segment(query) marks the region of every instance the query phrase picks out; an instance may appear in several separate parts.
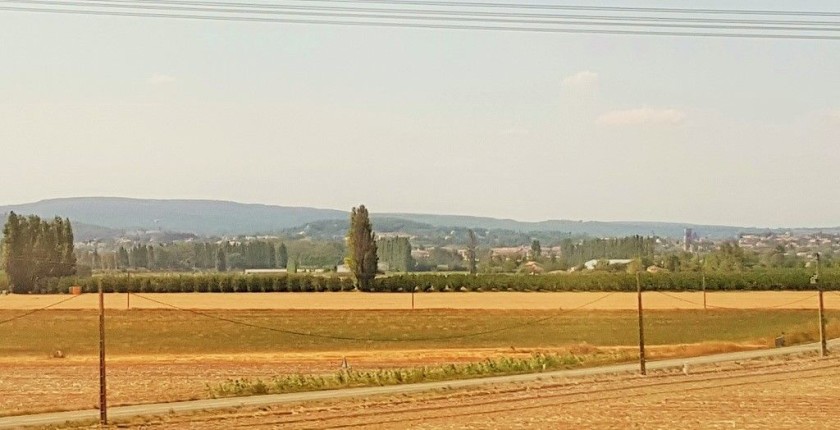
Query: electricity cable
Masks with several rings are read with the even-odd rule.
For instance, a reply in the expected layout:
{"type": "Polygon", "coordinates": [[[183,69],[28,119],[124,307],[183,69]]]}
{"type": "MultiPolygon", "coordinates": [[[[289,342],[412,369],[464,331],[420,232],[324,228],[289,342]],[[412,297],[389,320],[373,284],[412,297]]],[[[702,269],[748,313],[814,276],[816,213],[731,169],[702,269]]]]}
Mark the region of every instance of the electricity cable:
{"type": "MultiPolygon", "coordinates": [[[[807,297],[798,299],[790,302],[772,306],[760,307],[737,308],[731,307],[718,306],[707,304],[706,307],[715,309],[734,310],[749,310],[772,309],[780,308],[788,306],[812,299],[817,297],[818,294],[814,294],[807,297]]],[[[696,302],[676,296],[672,294],[662,291],[653,291],[670,298],[702,307],[703,303],[696,302]]]]}
{"type": "MultiPolygon", "coordinates": [[[[236,22],[251,22],[371,27],[465,30],[582,34],[696,37],[710,37],[801,40],[840,40],[840,36],[804,33],[793,33],[789,31],[834,31],[826,28],[802,28],[784,27],[750,28],[735,26],[718,26],[721,28],[705,28],[712,30],[718,29],[729,30],[744,30],[749,32],[724,32],[624,30],[597,28],[530,27],[526,26],[491,25],[470,25],[429,22],[380,21],[362,20],[352,17],[345,17],[341,19],[307,19],[273,18],[258,16],[241,16],[161,13],[121,11],[109,11],[85,9],[38,8],[28,7],[0,6],[1,11],[81,15],[202,20],[236,22]],[[750,32],[754,30],[771,30],[784,31],[780,33],[750,32]]],[[[405,18],[389,18],[399,20],[405,18]]]]}
{"type": "Polygon", "coordinates": [[[62,300],[57,302],[38,309],[34,309],[23,314],[18,315],[4,320],[0,320],[0,325],[12,322],[25,317],[36,313],[59,305],[79,297],[74,295],[62,300]]]}
{"type": "MultiPolygon", "coordinates": [[[[492,20],[492,22],[526,23],[531,21],[511,20],[515,18],[544,19],[552,20],[531,23],[572,23],[558,20],[584,21],[580,25],[608,25],[608,23],[590,22],[595,20],[612,21],[621,21],[623,26],[630,22],[649,22],[720,24],[739,24],[764,26],[839,26],[840,21],[777,20],[698,18],[647,16],[581,15],[534,13],[522,13],[471,11],[455,11],[420,9],[378,8],[284,5],[256,3],[239,3],[204,1],[120,0],[85,0],[63,1],[31,0],[3,0],[2,3],[13,3],[130,9],[226,13],[311,15],[312,11],[335,12],[353,12],[353,15],[331,14],[326,16],[378,17],[381,15],[359,15],[360,13],[369,14],[396,14],[405,19],[431,19],[443,15],[450,19],[458,17],[471,21],[484,21],[475,17],[507,18],[503,20],[492,20]]],[[[823,29],[801,28],[801,30],[821,30],[823,29]]],[[[396,15],[387,18],[398,18],[396,15]]]]}
{"type": "MultiPolygon", "coordinates": [[[[372,342],[407,342],[464,339],[502,332],[535,325],[557,318],[557,314],[523,323],[495,329],[456,335],[415,338],[376,338],[323,334],[282,329],[255,324],[210,314],[202,311],[180,307],[136,293],[130,293],[133,295],[155,303],[181,311],[189,312],[200,316],[258,329],[262,329],[289,335],[347,341],[372,342]]],[[[615,292],[610,292],[596,299],[574,308],[560,310],[560,314],[582,309],[587,306],[591,305],[611,296],[615,292]]]]}
{"type": "Polygon", "coordinates": [[[635,12],[682,14],[719,14],[744,15],[793,16],[809,16],[813,17],[828,16],[840,16],[840,12],[814,11],[753,10],[737,9],[712,9],[645,7],[599,6],[565,5],[483,2],[441,1],[391,0],[294,0],[300,2],[315,3],[357,3],[420,6],[491,8],[518,9],[566,10],[573,11],[635,12]]]}

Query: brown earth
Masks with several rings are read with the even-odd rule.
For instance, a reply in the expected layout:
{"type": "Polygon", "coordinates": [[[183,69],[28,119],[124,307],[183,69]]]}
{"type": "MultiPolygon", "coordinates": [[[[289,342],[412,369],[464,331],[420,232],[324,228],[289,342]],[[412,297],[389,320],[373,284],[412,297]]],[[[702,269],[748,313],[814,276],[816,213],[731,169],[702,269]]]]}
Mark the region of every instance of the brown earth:
{"type": "MultiPolygon", "coordinates": [[[[517,349],[505,348],[324,352],[311,352],[272,354],[242,354],[118,356],[109,357],[107,371],[109,405],[114,406],[211,398],[208,386],[239,378],[270,380],[274,376],[292,374],[327,374],[339,371],[345,359],[352,369],[363,371],[376,369],[430,367],[456,363],[478,362],[490,358],[528,358],[535,352],[592,356],[592,366],[609,362],[609,357],[634,357],[635,347],[596,348],[586,344],[564,348],[517,349]]],[[[98,400],[98,356],[85,356],[61,359],[28,357],[0,357],[0,416],[44,412],[95,408],[98,400]]],[[[754,349],[762,345],[744,345],[729,343],[710,343],[705,344],[649,347],[650,353],[660,359],[754,349]]]]}
{"type": "Polygon", "coordinates": [[[837,393],[840,388],[840,358],[820,359],[801,357],[792,359],[755,361],[691,368],[687,376],[680,371],[661,371],[645,377],[627,374],[582,378],[553,379],[524,384],[509,384],[408,395],[375,397],[257,408],[248,408],[132,419],[120,425],[149,429],[260,429],[264,428],[307,429],[363,428],[368,429],[559,429],[572,428],[603,429],[622,428],[665,429],[840,429],[840,412],[837,408],[837,393]]]}
{"type": "MultiPolygon", "coordinates": [[[[405,293],[376,293],[342,292],[338,293],[176,293],[158,294],[148,293],[131,295],[116,293],[105,295],[105,306],[111,309],[153,309],[171,307],[145,299],[145,297],[182,308],[199,309],[411,309],[413,295],[405,293]]],[[[417,309],[569,309],[581,307],[596,310],[624,310],[637,309],[636,293],[572,292],[498,292],[466,293],[418,293],[414,295],[414,304],[417,309]]],[[[709,309],[735,308],[740,309],[813,309],[817,307],[817,297],[814,291],[771,291],[767,292],[709,292],[706,298],[709,309]]],[[[645,292],[644,303],[646,309],[703,309],[703,292],[645,292]]],[[[0,295],[0,309],[38,309],[68,299],[69,295],[0,295]]],[[[97,294],[84,294],[51,309],[98,309],[97,294]]],[[[824,297],[826,309],[840,309],[840,292],[827,292],[824,297]]]]}

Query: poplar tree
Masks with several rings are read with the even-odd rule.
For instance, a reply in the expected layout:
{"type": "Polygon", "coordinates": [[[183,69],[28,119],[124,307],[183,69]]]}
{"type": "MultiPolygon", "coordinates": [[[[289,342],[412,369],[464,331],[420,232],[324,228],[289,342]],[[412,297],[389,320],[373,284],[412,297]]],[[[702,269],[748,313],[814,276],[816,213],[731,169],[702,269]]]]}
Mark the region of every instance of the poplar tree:
{"type": "Polygon", "coordinates": [[[469,228],[468,233],[468,245],[466,254],[469,273],[474,276],[477,272],[476,259],[476,255],[477,239],[475,234],[473,230],[469,228]]]}
{"type": "Polygon", "coordinates": [[[220,246],[216,254],[216,271],[223,272],[227,271],[227,267],[226,256],[224,249],[220,246]]]}
{"type": "Polygon", "coordinates": [[[285,244],[281,242],[278,248],[277,253],[277,264],[279,268],[287,268],[288,264],[288,253],[287,248],[285,244]]]}
{"type": "Polygon", "coordinates": [[[23,217],[11,212],[3,228],[5,244],[3,248],[4,260],[3,266],[9,277],[14,292],[31,292],[37,289],[39,281],[46,278],[68,276],[76,273],[76,258],[74,254],[73,234],[70,222],[57,217],[51,221],[43,220],[36,216],[23,217]]]}
{"type": "Polygon", "coordinates": [[[356,280],[356,287],[364,292],[370,290],[377,271],[378,260],[376,239],[370,221],[368,211],[363,204],[351,210],[350,228],[347,235],[348,247],[348,255],[345,261],[356,280]]]}

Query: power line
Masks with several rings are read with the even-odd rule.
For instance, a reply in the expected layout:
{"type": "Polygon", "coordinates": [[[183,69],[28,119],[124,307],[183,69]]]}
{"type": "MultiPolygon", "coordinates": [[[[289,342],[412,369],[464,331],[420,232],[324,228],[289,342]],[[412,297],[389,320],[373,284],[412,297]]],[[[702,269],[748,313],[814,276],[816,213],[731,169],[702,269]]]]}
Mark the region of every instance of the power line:
{"type": "MultiPolygon", "coordinates": [[[[235,16],[114,11],[3,6],[0,10],[16,12],[129,17],[202,20],[237,22],[253,22],[322,25],[381,27],[398,28],[469,30],[580,34],[660,36],[744,38],[767,39],[815,40],[840,40],[840,36],[802,33],[768,33],[752,32],[742,33],[722,32],[674,31],[622,30],[614,30],[598,28],[578,28],[532,27],[493,25],[471,25],[417,22],[364,21],[341,19],[304,19],[270,18],[255,16],[235,16]]],[[[829,29],[805,28],[769,28],[763,27],[762,30],[797,31],[834,31],[829,29]]],[[[750,28],[735,26],[721,26],[706,29],[744,30],[759,30],[759,28],[750,28]]],[[[399,20],[404,18],[390,18],[399,20]]]]}
{"type": "Polygon", "coordinates": [[[53,307],[69,301],[79,297],[74,295],[55,303],[46,306],[41,308],[35,309],[20,315],[4,320],[0,320],[0,325],[8,323],[25,317],[36,313],[53,307]]]}
{"type": "Polygon", "coordinates": [[[337,3],[359,3],[420,6],[463,7],[488,8],[558,10],[583,11],[634,12],[684,14],[714,14],[747,15],[790,16],[810,16],[814,17],[835,16],[840,16],[840,12],[806,11],[788,11],[772,10],[712,9],[676,8],[642,7],[597,6],[531,4],[483,2],[441,1],[383,0],[294,0],[302,2],[337,3]]]}
{"type": "MultiPolygon", "coordinates": [[[[669,28],[729,30],[752,30],[828,32],[840,32],[840,22],[818,24],[801,21],[788,22],[782,25],[765,23],[761,21],[740,20],[739,24],[705,23],[701,21],[683,22],[648,22],[644,20],[634,20],[630,22],[622,22],[627,18],[605,19],[557,18],[549,16],[543,17],[549,19],[538,19],[539,14],[531,14],[530,18],[525,19],[494,12],[491,17],[482,16],[467,16],[463,13],[452,16],[437,12],[431,16],[426,12],[390,10],[392,13],[371,13],[363,9],[350,9],[353,13],[333,11],[324,12],[318,9],[312,11],[302,10],[222,9],[215,7],[172,6],[161,2],[161,5],[139,4],[129,5],[125,2],[103,1],[99,0],[92,2],[28,0],[8,0],[7,2],[17,3],[81,7],[114,8],[140,10],[159,10],[171,12],[237,13],[242,14],[299,16],[325,18],[351,18],[403,20],[416,21],[437,21],[467,23],[521,24],[536,25],[557,25],[561,24],[577,26],[669,28]]],[[[207,2],[192,2],[196,3],[211,4],[207,2]]]]}
{"type": "Polygon", "coordinates": [[[557,314],[523,323],[495,329],[456,335],[416,338],[377,338],[322,334],[282,329],[255,324],[219,316],[193,309],[184,308],[135,293],[131,294],[149,301],[181,311],[189,312],[204,317],[243,326],[271,331],[289,335],[347,341],[370,342],[408,342],[449,340],[470,338],[507,331],[539,324],[556,318],[561,314],[582,309],[600,301],[614,294],[614,292],[610,292],[596,299],[574,308],[564,309],[557,314]]]}
{"type": "MultiPolygon", "coordinates": [[[[790,302],[772,306],[760,307],[738,308],[718,306],[708,304],[707,307],[711,308],[727,310],[749,310],[772,309],[780,308],[803,302],[815,298],[819,294],[814,294],[807,297],[795,300],[790,302]]],[[[704,303],[700,303],[685,299],[663,291],[654,291],[656,292],[670,298],[702,307],[704,303]]]]}
{"type": "Polygon", "coordinates": [[[43,4],[48,5],[72,3],[78,6],[132,8],[140,9],[195,10],[186,6],[208,6],[212,9],[202,9],[207,11],[241,13],[263,13],[269,10],[278,10],[293,11],[297,10],[314,11],[388,13],[411,15],[434,15],[484,17],[530,18],[582,20],[633,21],[718,23],[725,24],[799,25],[810,26],[833,26],[840,25],[840,21],[782,20],[702,18],[655,16],[587,15],[573,14],[500,12],[430,9],[380,8],[361,7],[281,5],[275,4],[234,2],[163,0],[77,0],[70,2],[60,2],[41,0],[3,0],[12,3],[43,4]]]}

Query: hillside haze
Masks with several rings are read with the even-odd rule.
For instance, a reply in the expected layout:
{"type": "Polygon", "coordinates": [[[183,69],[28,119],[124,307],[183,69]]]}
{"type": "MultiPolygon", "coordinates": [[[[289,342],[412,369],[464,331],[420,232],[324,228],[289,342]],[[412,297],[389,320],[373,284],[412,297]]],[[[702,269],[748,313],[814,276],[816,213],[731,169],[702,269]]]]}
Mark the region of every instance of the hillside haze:
{"type": "Polygon", "coordinates": [[[275,206],[206,200],[159,200],[99,197],[85,197],[44,200],[34,203],[0,207],[0,213],[34,214],[43,217],[61,216],[69,218],[73,221],[117,230],[162,230],[192,233],[205,236],[265,233],[305,224],[314,220],[343,219],[349,218],[347,212],[325,209],[275,206]]]}
{"type": "MultiPolygon", "coordinates": [[[[77,225],[82,236],[113,236],[123,232],[137,230],[160,230],[188,233],[205,236],[224,235],[246,235],[304,230],[309,224],[330,221],[325,235],[342,236],[349,221],[349,212],[340,210],[238,203],[226,201],[202,200],[161,200],[101,197],[82,197],[44,200],[28,204],[0,206],[0,217],[12,211],[25,215],[34,214],[43,217],[66,216],[77,225]]],[[[699,235],[712,238],[734,237],[741,233],[759,233],[771,231],[822,232],[840,232],[840,228],[776,229],[655,222],[611,222],[556,220],[532,222],[469,216],[397,213],[372,213],[373,222],[379,219],[388,224],[386,230],[412,233],[416,230],[427,231],[430,227],[443,228],[477,228],[523,232],[557,232],[572,235],[587,235],[599,237],[616,237],[632,235],[654,235],[676,238],[682,237],[684,228],[691,228],[699,235]]]]}

